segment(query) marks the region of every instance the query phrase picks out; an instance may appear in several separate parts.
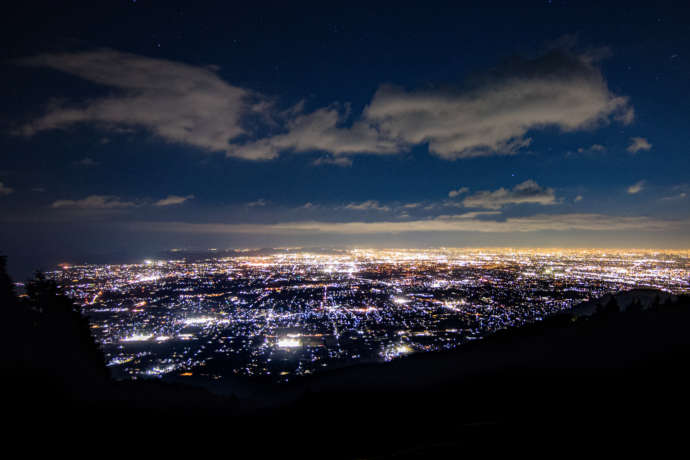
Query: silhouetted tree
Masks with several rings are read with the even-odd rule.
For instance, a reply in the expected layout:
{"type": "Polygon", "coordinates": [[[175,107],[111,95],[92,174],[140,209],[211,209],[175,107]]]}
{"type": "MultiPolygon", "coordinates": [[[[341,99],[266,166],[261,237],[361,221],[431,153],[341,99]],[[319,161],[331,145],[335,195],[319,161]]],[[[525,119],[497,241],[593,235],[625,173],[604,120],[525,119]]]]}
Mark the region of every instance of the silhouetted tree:
{"type": "Polygon", "coordinates": [[[64,391],[83,394],[85,388],[97,392],[95,384],[106,381],[109,375],[102,352],[93,338],[87,318],[81,314],[80,308],[69,298],[55,282],[38,273],[25,284],[27,294],[18,299],[6,270],[6,257],[0,260],[0,295],[4,306],[2,326],[2,337],[7,343],[0,353],[3,369],[15,378],[29,383],[35,387],[42,381],[44,386],[35,391],[64,391]],[[57,385],[63,390],[53,389],[57,385]]]}
{"type": "Polygon", "coordinates": [[[64,344],[71,348],[64,351],[76,367],[86,370],[88,374],[107,376],[108,372],[105,366],[104,355],[93,338],[88,320],[81,312],[81,308],[73,302],[53,280],[46,279],[42,273],[38,272],[25,284],[27,297],[24,301],[27,307],[40,315],[43,328],[51,328],[50,335],[57,334],[61,336],[64,344]]]}
{"type": "Polygon", "coordinates": [[[27,306],[40,313],[51,314],[61,314],[63,315],[75,313],[80,313],[80,310],[69,297],[66,296],[53,280],[49,280],[40,272],[36,272],[33,279],[29,280],[25,285],[27,297],[25,301],[27,306]]]}
{"type": "Polygon", "coordinates": [[[27,316],[19,307],[16,293],[13,282],[7,272],[7,260],[6,256],[0,256],[0,305],[2,317],[2,321],[0,321],[0,336],[4,343],[0,347],[0,358],[2,365],[6,368],[12,367],[10,362],[22,360],[16,346],[26,332],[25,328],[30,324],[27,316]]]}
{"type": "Polygon", "coordinates": [[[655,295],[654,299],[649,309],[650,310],[656,312],[658,312],[659,311],[660,303],[659,295],[655,295]]]}
{"type": "Polygon", "coordinates": [[[16,303],[16,293],[12,281],[7,272],[7,256],[0,256],[0,305],[4,306],[16,303]]]}
{"type": "Polygon", "coordinates": [[[616,299],[615,296],[611,296],[610,300],[604,304],[600,304],[597,308],[596,312],[600,315],[606,315],[620,312],[620,308],[616,299]]]}
{"type": "Polygon", "coordinates": [[[634,298],[631,304],[627,307],[626,312],[626,313],[630,312],[631,313],[638,312],[642,312],[644,309],[639,298],[634,298]]]}

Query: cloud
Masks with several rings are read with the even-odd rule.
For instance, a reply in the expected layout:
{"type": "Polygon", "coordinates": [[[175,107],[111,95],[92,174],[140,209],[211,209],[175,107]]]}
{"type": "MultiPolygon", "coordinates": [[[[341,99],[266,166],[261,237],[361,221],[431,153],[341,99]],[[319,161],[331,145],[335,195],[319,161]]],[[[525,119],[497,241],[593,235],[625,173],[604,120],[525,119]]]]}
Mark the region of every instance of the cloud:
{"type": "Polygon", "coordinates": [[[353,161],[351,157],[343,156],[339,156],[335,157],[331,156],[327,156],[323,157],[318,157],[312,164],[316,166],[321,165],[333,165],[343,167],[348,167],[352,166],[353,161]]]}
{"type": "Polygon", "coordinates": [[[0,184],[0,196],[12,194],[14,191],[14,189],[4,185],[1,181],[0,184]]]}
{"type": "Polygon", "coordinates": [[[80,166],[89,167],[98,165],[99,163],[89,157],[85,157],[80,160],[74,162],[73,164],[77,166],[80,166]]]}
{"type": "Polygon", "coordinates": [[[531,60],[518,59],[462,88],[407,90],[390,84],[382,85],[359,117],[348,125],[346,117],[333,107],[319,109],[309,114],[298,114],[286,124],[284,133],[251,142],[236,148],[229,154],[245,158],[266,159],[277,157],[282,151],[304,152],[319,151],[335,154],[389,154],[409,150],[412,146],[426,144],[430,152],[447,159],[494,155],[510,155],[531,144],[528,131],[553,125],[566,132],[592,128],[614,120],[628,124],[635,113],[627,98],[612,93],[591,55],[578,55],[566,50],[554,50],[545,55],[531,60]]]}
{"type": "Polygon", "coordinates": [[[78,103],[54,103],[44,114],[24,125],[20,130],[21,135],[31,136],[41,131],[62,128],[78,123],[93,122],[109,128],[130,127],[143,127],[168,142],[183,143],[211,151],[228,151],[229,141],[245,133],[242,123],[243,117],[262,112],[267,108],[266,101],[253,92],[228,84],[217,75],[216,70],[162,59],[157,59],[106,49],[95,51],[41,55],[19,61],[26,65],[54,69],[115,90],[114,94],[78,103]]]}
{"type": "Polygon", "coordinates": [[[583,197],[582,195],[578,195],[574,198],[574,202],[577,202],[582,201],[583,197]]]}
{"type": "Polygon", "coordinates": [[[411,90],[388,84],[380,86],[362,113],[352,115],[349,105],[333,104],[305,113],[303,101],[287,110],[277,111],[267,98],[255,92],[229,84],[220,78],[215,69],[103,49],[97,51],[41,55],[20,61],[27,65],[51,68],[115,90],[111,95],[77,103],[56,102],[42,115],[21,127],[20,132],[27,136],[46,130],[66,127],[77,123],[92,122],[110,128],[143,127],[166,141],[183,143],[247,160],[271,160],[283,153],[323,152],[333,156],[317,160],[315,164],[349,165],[354,154],[392,155],[401,153],[419,145],[427,145],[430,152],[446,159],[494,155],[511,155],[530,145],[529,131],[551,126],[567,132],[592,128],[612,120],[629,123],[635,113],[627,98],[612,93],[592,56],[556,49],[534,59],[516,59],[461,87],[411,90]],[[271,132],[268,136],[258,138],[257,131],[271,132]]]}
{"type": "Polygon", "coordinates": [[[470,190],[469,189],[468,187],[461,187],[461,188],[454,190],[452,190],[448,192],[448,196],[449,198],[453,198],[465,193],[466,193],[470,190]]]}
{"type": "Polygon", "coordinates": [[[381,135],[375,126],[363,120],[357,121],[348,127],[344,125],[347,113],[343,113],[334,106],[320,109],[308,114],[300,114],[288,121],[285,133],[235,146],[228,151],[228,155],[247,159],[263,160],[275,158],[282,152],[310,152],[315,151],[328,152],[334,155],[349,155],[358,153],[381,154],[394,154],[400,151],[400,143],[381,135]]]}
{"type": "Polygon", "coordinates": [[[473,219],[477,217],[484,216],[497,216],[502,213],[498,211],[473,211],[471,212],[467,212],[462,214],[450,215],[446,215],[438,216],[439,219],[473,219]]]}
{"type": "Polygon", "coordinates": [[[131,201],[122,201],[119,197],[112,195],[92,195],[79,200],[58,200],[52,203],[51,208],[58,208],[95,209],[110,209],[127,208],[139,206],[145,204],[162,207],[181,204],[189,200],[194,198],[194,195],[183,196],[171,195],[152,203],[146,203],[141,201],[138,203],[131,201]]]}
{"type": "Polygon", "coordinates": [[[631,140],[631,144],[627,147],[627,151],[634,154],[640,151],[647,151],[652,148],[652,144],[650,144],[646,138],[640,137],[633,137],[629,140],[631,140]]]}
{"type": "Polygon", "coordinates": [[[121,201],[119,197],[106,195],[92,195],[80,200],[59,200],[52,203],[51,208],[68,208],[91,209],[111,209],[132,207],[136,206],[137,203],[121,201]]]}
{"type": "Polygon", "coordinates": [[[627,98],[611,93],[599,69],[589,56],[576,55],[568,51],[554,50],[543,56],[530,60],[518,59],[482,79],[480,83],[465,89],[438,89],[409,91],[387,84],[380,88],[365,111],[365,118],[378,124],[382,132],[391,138],[410,144],[427,144],[431,152],[447,159],[463,158],[498,154],[509,155],[530,144],[530,138],[526,137],[528,131],[553,125],[567,132],[591,128],[612,118],[625,123],[631,121],[632,108],[627,98]]]}
{"type": "Polygon", "coordinates": [[[380,211],[385,212],[390,211],[391,207],[380,204],[377,200],[369,200],[359,203],[351,203],[345,206],[346,209],[361,211],[380,211]]]}
{"type": "Polygon", "coordinates": [[[290,222],[274,224],[234,224],[212,223],[162,222],[140,222],[129,224],[133,229],[158,232],[210,234],[242,233],[259,234],[311,234],[318,233],[341,234],[379,234],[417,232],[471,232],[498,233],[583,230],[588,231],[614,231],[631,230],[662,231],[687,227],[690,222],[682,221],[657,220],[647,217],[622,217],[597,214],[561,214],[511,218],[501,221],[480,220],[467,216],[445,216],[433,219],[409,221],[353,222],[290,222]]]}
{"type": "Polygon", "coordinates": [[[690,196],[690,185],[686,184],[679,184],[671,188],[671,195],[663,197],[659,200],[666,201],[683,200],[690,196]]]}
{"type": "Polygon", "coordinates": [[[627,193],[630,194],[636,194],[640,192],[645,188],[646,182],[645,180],[641,180],[627,188],[627,193]]]}
{"type": "Polygon", "coordinates": [[[183,203],[194,198],[194,195],[182,196],[173,195],[169,195],[165,198],[160,200],[153,203],[154,206],[166,206],[182,204],[183,203]]]}
{"type": "Polygon", "coordinates": [[[269,203],[264,199],[259,199],[254,201],[253,201],[246,204],[246,206],[251,207],[263,207],[267,205],[269,203]]]}
{"type": "Polygon", "coordinates": [[[688,194],[685,192],[679,192],[681,193],[675,195],[662,198],[660,199],[663,201],[668,201],[679,200],[687,198],[688,194]]]}
{"type": "Polygon", "coordinates": [[[465,207],[493,209],[498,209],[510,204],[535,203],[543,205],[551,205],[556,204],[555,194],[553,188],[546,188],[541,186],[532,180],[527,180],[517,185],[512,189],[507,189],[502,187],[494,191],[480,191],[472,195],[466,197],[462,202],[465,207]]]}
{"type": "Polygon", "coordinates": [[[601,152],[605,152],[607,149],[603,145],[599,144],[594,144],[590,146],[585,148],[583,147],[578,148],[577,151],[579,153],[586,153],[601,152]]]}

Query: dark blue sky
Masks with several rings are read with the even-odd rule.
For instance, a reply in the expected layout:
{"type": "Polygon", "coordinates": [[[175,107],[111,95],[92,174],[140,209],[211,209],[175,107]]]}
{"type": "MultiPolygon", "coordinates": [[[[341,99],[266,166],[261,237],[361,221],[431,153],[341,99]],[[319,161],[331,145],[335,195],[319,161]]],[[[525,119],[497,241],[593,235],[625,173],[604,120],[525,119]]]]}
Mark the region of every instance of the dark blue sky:
{"type": "Polygon", "coordinates": [[[537,2],[483,3],[449,9],[429,3],[410,9],[397,2],[384,6],[299,7],[287,4],[160,2],[31,3],[5,11],[2,21],[2,108],[0,114],[0,251],[10,255],[10,266],[18,274],[59,261],[137,259],[171,248],[306,246],[611,246],[687,248],[690,244],[690,136],[688,129],[690,98],[690,12],[684,1],[641,8],[632,3],[537,2]]]}

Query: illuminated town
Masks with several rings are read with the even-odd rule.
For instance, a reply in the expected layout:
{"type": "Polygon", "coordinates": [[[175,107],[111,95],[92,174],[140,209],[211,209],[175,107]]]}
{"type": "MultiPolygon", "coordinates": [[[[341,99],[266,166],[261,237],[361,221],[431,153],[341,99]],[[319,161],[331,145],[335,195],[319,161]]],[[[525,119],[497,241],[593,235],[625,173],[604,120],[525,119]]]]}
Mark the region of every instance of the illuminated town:
{"type": "Polygon", "coordinates": [[[175,377],[195,376],[212,380],[241,376],[269,382],[284,382],[328,369],[374,361],[389,361],[411,353],[452,349],[500,330],[538,321],[551,314],[568,310],[583,300],[630,288],[654,288],[678,294],[690,292],[690,251],[594,250],[547,249],[541,250],[459,249],[411,250],[356,250],[325,254],[281,251],[273,255],[252,257],[209,257],[201,260],[168,260],[145,260],[141,264],[64,266],[48,274],[76,300],[89,318],[94,335],[103,348],[110,371],[116,378],[175,377]]]}

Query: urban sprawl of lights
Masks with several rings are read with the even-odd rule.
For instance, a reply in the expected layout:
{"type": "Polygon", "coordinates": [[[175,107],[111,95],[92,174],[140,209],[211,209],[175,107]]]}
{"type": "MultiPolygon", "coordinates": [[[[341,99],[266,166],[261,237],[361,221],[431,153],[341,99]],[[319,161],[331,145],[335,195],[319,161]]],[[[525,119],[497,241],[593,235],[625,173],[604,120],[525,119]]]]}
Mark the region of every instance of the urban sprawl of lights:
{"type": "Polygon", "coordinates": [[[173,260],[146,261],[142,264],[65,266],[50,274],[82,307],[116,377],[129,378],[196,375],[214,380],[238,375],[280,382],[321,370],[370,361],[388,361],[414,352],[448,350],[498,330],[536,321],[592,297],[635,287],[656,288],[675,293],[690,293],[690,252],[686,251],[437,249],[433,250],[356,250],[328,255],[296,252],[259,257],[210,258],[199,261],[173,260]]]}

